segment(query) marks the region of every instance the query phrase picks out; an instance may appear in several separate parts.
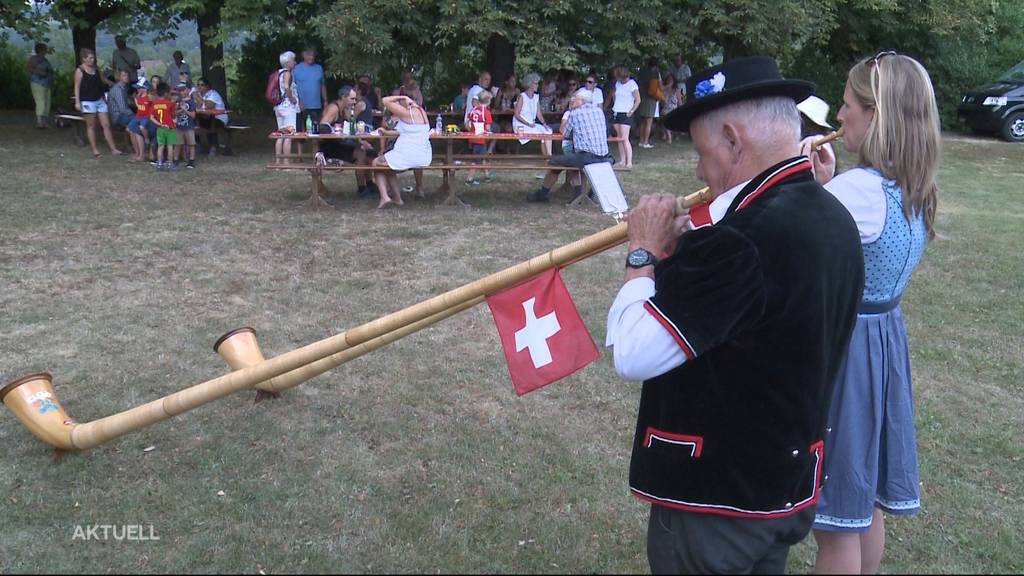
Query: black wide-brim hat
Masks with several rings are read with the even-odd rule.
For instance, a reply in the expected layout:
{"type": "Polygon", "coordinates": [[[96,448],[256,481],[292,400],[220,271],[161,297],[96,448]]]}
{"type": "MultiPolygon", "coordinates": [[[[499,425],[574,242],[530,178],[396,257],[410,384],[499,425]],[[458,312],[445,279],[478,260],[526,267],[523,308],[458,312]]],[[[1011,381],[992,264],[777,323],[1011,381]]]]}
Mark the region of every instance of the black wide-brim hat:
{"type": "Polygon", "coordinates": [[[667,115],[664,124],[667,129],[680,132],[689,132],[690,123],[699,116],[726,105],[749,99],[776,96],[790,97],[798,103],[814,93],[814,84],[807,81],[783,78],[774,59],[768,56],[753,56],[731,60],[720,65],[709,68],[691,76],[686,82],[686,102],[667,115]]]}

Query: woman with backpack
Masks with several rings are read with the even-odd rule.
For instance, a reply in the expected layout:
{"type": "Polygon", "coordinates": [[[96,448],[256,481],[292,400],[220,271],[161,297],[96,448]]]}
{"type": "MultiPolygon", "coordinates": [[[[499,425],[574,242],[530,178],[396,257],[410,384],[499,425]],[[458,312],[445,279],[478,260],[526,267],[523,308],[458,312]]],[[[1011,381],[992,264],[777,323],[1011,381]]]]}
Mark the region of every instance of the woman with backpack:
{"type": "MultiPolygon", "coordinates": [[[[292,70],[296,64],[294,51],[286,51],[280,55],[279,60],[281,67],[277,73],[276,90],[271,91],[271,102],[276,101],[274,108],[279,133],[283,135],[293,134],[296,130],[296,118],[301,106],[292,76],[292,70]]],[[[276,156],[285,163],[289,163],[292,150],[292,142],[290,138],[277,139],[276,146],[276,156]]],[[[274,87],[268,85],[268,89],[274,87]]]]}

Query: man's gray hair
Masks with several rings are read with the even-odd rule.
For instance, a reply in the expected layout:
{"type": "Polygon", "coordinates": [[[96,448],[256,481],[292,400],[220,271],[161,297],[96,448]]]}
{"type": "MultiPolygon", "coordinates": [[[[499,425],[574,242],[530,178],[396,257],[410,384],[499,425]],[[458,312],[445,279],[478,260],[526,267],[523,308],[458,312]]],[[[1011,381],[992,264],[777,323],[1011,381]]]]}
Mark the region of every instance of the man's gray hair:
{"type": "Polygon", "coordinates": [[[583,88],[578,90],[574,93],[574,97],[579,99],[585,104],[589,104],[593,103],[593,95],[592,91],[583,88]]]}
{"type": "Polygon", "coordinates": [[[528,87],[531,83],[540,83],[540,78],[539,74],[531,72],[525,76],[524,81],[524,86],[528,87]]]}
{"type": "Polygon", "coordinates": [[[767,97],[742,101],[721,107],[698,118],[709,133],[717,133],[726,120],[745,125],[757,145],[773,147],[798,144],[800,140],[801,119],[795,101],[787,97],[767,97]]]}

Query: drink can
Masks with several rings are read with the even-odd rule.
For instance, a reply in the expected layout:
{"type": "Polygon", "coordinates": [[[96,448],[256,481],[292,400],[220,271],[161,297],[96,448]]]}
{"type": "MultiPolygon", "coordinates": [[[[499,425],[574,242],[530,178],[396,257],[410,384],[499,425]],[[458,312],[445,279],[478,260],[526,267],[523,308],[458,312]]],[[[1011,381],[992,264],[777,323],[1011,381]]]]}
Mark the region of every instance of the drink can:
{"type": "Polygon", "coordinates": [[[357,125],[357,131],[360,133],[364,133],[366,130],[366,126],[364,121],[358,121],[356,127],[357,125]]]}

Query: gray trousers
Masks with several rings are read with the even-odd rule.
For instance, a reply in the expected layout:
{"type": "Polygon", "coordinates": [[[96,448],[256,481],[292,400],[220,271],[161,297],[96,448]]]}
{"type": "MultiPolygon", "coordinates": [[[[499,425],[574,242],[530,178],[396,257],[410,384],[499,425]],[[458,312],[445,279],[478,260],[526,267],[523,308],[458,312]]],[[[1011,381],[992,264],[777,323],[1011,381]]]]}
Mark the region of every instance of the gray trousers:
{"type": "Polygon", "coordinates": [[[647,539],[648,560],[652,574],[782,574],[785,570],[789,548],[803,539],[809,532],[814,519],[814,507],[805,508],[788,517],[775,519],[751,519],[687,512],[656,505],[651,505],[647,539]]]}

